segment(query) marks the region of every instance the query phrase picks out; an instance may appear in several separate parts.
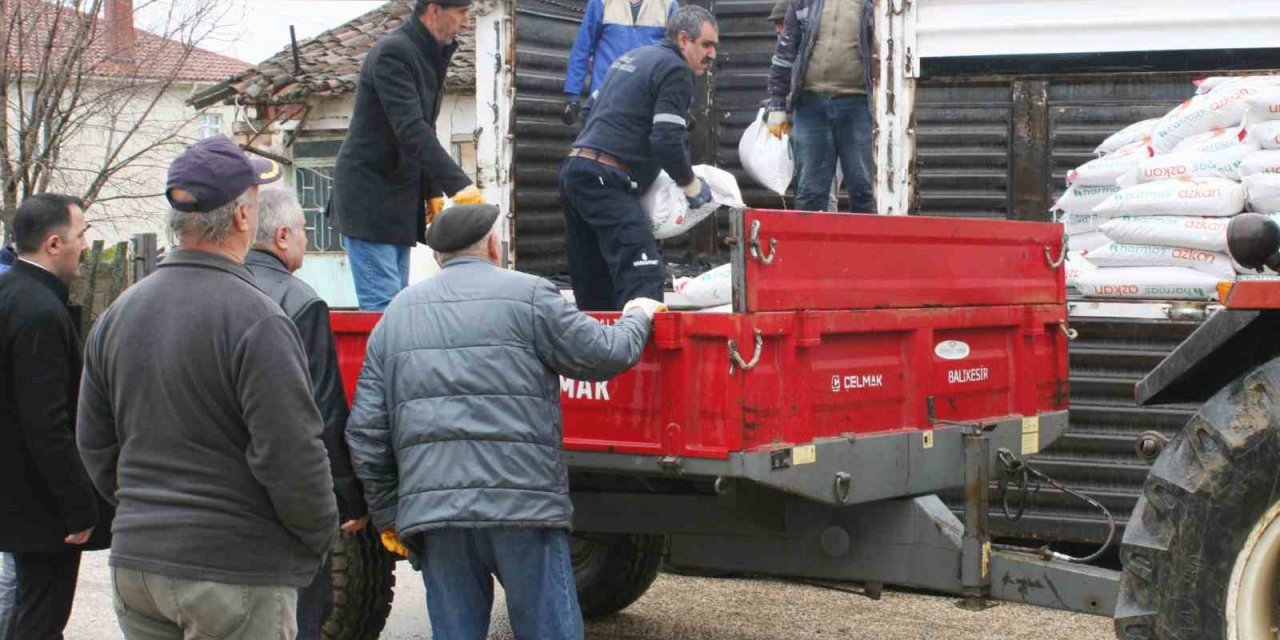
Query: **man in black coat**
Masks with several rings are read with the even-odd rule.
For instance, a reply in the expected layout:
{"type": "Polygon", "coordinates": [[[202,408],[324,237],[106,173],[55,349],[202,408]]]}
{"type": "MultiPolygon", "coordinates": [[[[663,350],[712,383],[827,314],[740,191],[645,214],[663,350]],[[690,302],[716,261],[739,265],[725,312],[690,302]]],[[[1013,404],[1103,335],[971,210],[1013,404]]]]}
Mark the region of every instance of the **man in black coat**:
{"type": "MultiPolygon", "coordinates": [[[[263,189],[259,195],[259,221],[255,242],[244,260],[260,289],[278,304],[298,329],[307,358],[313,395],[324,424],[323,437],[334,482],[341,529],[346,534],[356,534],[368,524],[368,512],[361,484],[355,476],[345,435],[348,407],[340,376],[336,347],[329,320],[329,307],[308,284],[291,275],[302,267],[307,243],[305,214],[295,195],[286,189],[263,189]]],[[[297,613],[298,621],[298,640],[321,640],[323,625],[332,611],[333,591],[331,568],[327,558],[311,585],[299,590],[297,613]]]]}
{"type": "Polygon", "coordinates": [[[80,259],[86,246],[83,203],[74,197],[42,193],[27,199],[18,209],[11,225],[19,259],[0,278],[0,375],[0,491],[0,550],[12,552],[18,573],[18,604],[14,630],[14,640],[59,639],[72,611],[81,550],[109,547],[110,511],[93,487],[75,446],[75,417],[81,370],[81,343],[76,315],[68,304],[69,284],[78,275],[80,259]]]}
{"type": "Polygon", "coordinates": [[[470,0],[417,0],[413,18],[375,44],[362,64],[350,126],[335,163],[333,190],[327,209],[348,250],[360,309],[381,311],[408,282],[409,250],[424,239],[426,223],[443,208],[445,193],[457,204],[477,204],[483,201],[479,190],[439,142],[434,127],[440,111],[449,61],[457,48],[456,37],[470,26],[470,0]]]}

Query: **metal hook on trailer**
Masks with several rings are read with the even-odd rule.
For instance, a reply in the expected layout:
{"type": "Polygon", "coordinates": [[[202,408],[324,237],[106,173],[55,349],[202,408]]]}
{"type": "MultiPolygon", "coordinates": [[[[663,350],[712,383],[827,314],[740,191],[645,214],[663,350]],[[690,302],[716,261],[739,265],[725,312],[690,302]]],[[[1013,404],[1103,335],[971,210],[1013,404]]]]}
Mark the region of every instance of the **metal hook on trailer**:
{"type": "Polygon", "coordinates": [[[1075,341],[1079,336],[1078,331],[1068,326],[1066,321],[1064,320],[1057,323],[1060,329],[1069,341],[1075,341]]]}
{"type": "Polygon", "coordinates": [[[1064,235],[1059,255],[1055,260],[1050,247],[1044,247],[1044,253],[1045,259],[1051,269],[1058,269],[1065,261],[1068,251],[1068,236],[1064,235]]]}
{"type": "Polygon", "coordinates": [[[755,354],[745,362],[738,350],[736,341],[731,339],[728,343],[729,357],[731,361],[729,372],[731,376],[735,371],[735,367],[740,368],[744,371],[748,371],[756,366],[761,358],[763,343],[763,339],[762,332],[758,329],[754,330],[755,340],[755,354]]]}
{"type": "Polygon", "coordinates": [[[769,254],[762,256],[759,235],[761,224],[759,220],[754,220],[751,226],[749,242],[749,249],[752,257],[758,260],[765,265],[771,265],[776,257],[776,250],[777,242],[776,238],[771,238],[769,242],[769,254]]]}

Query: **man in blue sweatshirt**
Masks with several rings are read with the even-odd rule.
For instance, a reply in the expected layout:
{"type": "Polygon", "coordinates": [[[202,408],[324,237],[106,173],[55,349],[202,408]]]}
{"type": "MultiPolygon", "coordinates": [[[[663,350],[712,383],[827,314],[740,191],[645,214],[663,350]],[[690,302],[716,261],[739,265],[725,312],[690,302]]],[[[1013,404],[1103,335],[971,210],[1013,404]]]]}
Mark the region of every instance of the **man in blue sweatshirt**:
{"type": "Polygon", "coordinates": [[[585,80],[589,71],[592,79],[590,86],[593,91],[599,89],[609,68],[618,56],[640,47],[660,43],[664,36],[666,22],[680,6],[675,0],[588,0],[586,11],[570,54],[564,86],[567,103],[561,118],[567,126],[578,122],[580,111],[580,102],[585,80]]]}

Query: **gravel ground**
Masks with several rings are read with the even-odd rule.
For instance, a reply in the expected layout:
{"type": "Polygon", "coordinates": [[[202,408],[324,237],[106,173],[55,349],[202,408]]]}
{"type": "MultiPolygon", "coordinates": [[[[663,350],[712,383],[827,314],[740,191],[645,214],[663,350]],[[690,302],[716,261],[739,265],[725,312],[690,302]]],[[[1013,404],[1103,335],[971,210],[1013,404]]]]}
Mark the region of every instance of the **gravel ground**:
{"type": "MultiPolygon", "coordinates": [[[[693,578],[664,573],[642,599],[621,614],[587,625],[587,638],[595,640],[685,639],[714,640],[836,639],[915,640],[1110,640],[1113,636],[1109,619],[1011,604],[1007,603],[977,614],[956,608],[951,598],[887,591],[880,602],[829,589],[771,580],[693,578]]],[[[112,609],[105,551],[84,555],[76,605],[66,636],[66,640],[122,640],[112,609]]],[[[396,602],[382,640],[416,640],[430,638],[423,587],[418,575],[404,563],[398,564],[396,602]]],[[[513,640],[500,593],[495,606],[491,640],[513,640]]]]}

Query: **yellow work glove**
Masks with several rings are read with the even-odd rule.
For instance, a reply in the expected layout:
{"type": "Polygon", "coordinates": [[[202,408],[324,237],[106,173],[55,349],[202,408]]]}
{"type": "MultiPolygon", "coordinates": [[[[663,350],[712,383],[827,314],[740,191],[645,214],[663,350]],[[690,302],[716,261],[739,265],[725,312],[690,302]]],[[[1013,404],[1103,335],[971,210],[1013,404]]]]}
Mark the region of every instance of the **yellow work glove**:
{"type": "Polygon", "coordinates": [[[784,135],[788,134],[791,126],[789,120],[787,112],[783,110],[775,110],[767,113],[766,126],[770,134],[779,140],[784,135]]]}
{"type": "Polygon", "coordinates": [[[382,544],[388,551],[401,557],[408,557],[408,550],[401,542],[394,527],[389,527],[381,532],[380,539],[382,544]]]}
{"type": "Polygon", "coordinates": [[[445,206],[445,200],[443,196],[437,196],[439,197],[430,198],[427,204],[426,223],[431,224],[434,220],[443,210],[445,206]]]}
{"type": "Polygon", "coordinates": [[[473,185],[465,188],[454,194],[451,199],[455,205],[472,205],[485,203],[483,192],[473,185]]]}

